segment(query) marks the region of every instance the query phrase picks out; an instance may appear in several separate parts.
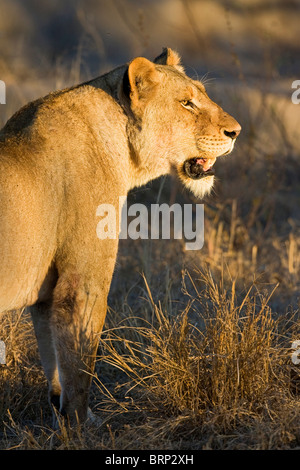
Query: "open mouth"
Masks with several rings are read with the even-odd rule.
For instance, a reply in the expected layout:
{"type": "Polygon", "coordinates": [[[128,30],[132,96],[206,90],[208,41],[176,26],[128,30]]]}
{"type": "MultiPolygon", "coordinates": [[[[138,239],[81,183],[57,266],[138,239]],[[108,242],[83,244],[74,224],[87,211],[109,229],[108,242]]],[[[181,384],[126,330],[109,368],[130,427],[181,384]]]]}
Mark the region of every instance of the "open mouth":
{"type": "Polygon", "coordinates": [[[183,170],[186,175],[190,178],[195,179],[199,179],[214,175],[215,173],[213,166],[217,158],[205,159],[207,158],[193,158],[185,161],[183,165],[183,170]]]}

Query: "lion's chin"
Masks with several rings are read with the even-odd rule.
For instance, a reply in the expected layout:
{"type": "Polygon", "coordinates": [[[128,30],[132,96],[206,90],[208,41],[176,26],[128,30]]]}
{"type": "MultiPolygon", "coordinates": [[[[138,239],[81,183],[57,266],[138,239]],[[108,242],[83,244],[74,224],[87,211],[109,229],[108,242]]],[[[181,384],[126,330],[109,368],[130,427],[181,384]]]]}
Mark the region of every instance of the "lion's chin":
{"type": "Polygon", "coordinates": [[[211,191],[213,187],[214,181],[214,177],[213,175],[209,175],[200,179],[192,179],[181,173],[182,174],[179,174],[180,179],[185,187],[186,188],[191,192],[192,192],[194,196],[201,199],[210,194],[211,191]]]}

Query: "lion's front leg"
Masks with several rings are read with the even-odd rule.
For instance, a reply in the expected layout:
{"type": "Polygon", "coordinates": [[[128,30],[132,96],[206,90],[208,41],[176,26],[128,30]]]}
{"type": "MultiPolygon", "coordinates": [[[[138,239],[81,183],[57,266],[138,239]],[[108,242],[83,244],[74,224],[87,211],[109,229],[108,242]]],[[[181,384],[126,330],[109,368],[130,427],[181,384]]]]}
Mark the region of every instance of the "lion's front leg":
{"type": "Polygon", "coordinates": [[[71,423],[82,422],[87,419],[88,398],[92,375],[94,371],[95,359],[100,335],[105,318],[107,301],[107,292],[100,292],[93,294],[87,290],[87,285],[81,281],[79,276],[72,274],[65,274],[59,280],[55,289],[51,322],[52,333],[56,352],[61,387],[60,410],[61,414],[69,417],[71,423]]]}

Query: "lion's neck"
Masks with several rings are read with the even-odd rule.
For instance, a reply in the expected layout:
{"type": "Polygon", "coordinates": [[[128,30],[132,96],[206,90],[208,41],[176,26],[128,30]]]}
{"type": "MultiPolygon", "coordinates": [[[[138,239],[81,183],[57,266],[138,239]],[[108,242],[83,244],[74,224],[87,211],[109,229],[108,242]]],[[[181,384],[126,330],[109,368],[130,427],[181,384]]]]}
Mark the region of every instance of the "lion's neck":
{"type": "Polygon", "coordinates": [[[130,162],[130,167],[129,171],[130,177],[130,189],[147,184],[149,182],[161,176],[169,173],[170,171],[168,160],[164,159],[158,160],[158,161],[151,157],[144,160],[134,158],[134,160],[131,155],[130,162]]]}
{"type": "Polygon", "coordinates": [[[134,187],[141,186],[163,175],[170,173],[170,165],[169,163],[170,159],[165,155],[165,151],[157,144],[150,139],[148,140],[136,139],[129,134],[128,146],[129,148],[129,163],[130,185],[130,189],[133,189],[134,187]]]}

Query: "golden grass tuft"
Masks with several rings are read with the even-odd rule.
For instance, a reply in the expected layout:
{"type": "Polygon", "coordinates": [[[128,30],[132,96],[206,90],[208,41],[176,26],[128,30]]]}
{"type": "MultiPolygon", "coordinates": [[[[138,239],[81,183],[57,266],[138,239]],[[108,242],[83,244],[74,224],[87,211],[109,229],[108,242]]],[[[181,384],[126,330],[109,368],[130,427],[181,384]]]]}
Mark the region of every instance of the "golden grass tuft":
{"type": "MultiPolygon", "coordinates": [[[[297,445],[300,435],[296,425],[300,404],[291,393],[291,354],[287,329],[281,331],[281,319],[277,318],[268,304],[276,286],[271,288],[267,293],[261,293],[254,284],[241,296],[236,293],[234,280],[228,290],[222,283],[217,284],[209,270],[196,273],[196,279],[186,272],[182,287],[189,300],[181,313],[175,316],[170,310],[164,310],[161,305],[154,302],[146,280],[146,289],[151,308],[148,318],[144,325],[129,327],[130,320],[121,319],[120,326],[106,330],[102,343],[105,352],[101,359],[126,374],[129,380],[120,386],[126,389],[124,400],[113,404],[111,409],[124,414],[137,409],[151,417],[149,421],[135,428],[134,433],[141,440],[142,434],[153,435],[153,442],[169,439],[186,443],[190,439],[189,446],[203,446],[208,433],[213,447],[235,448],[235,442],[241,440],[243,433],[248,434],[249,443],[243,442],[241,447],[269,447],[256,438],[260,433],[265,436],[274,428],[282,428],[272,445],[283,446],[293,441],[297,445]],[[284,422],[292,410],[289,432],[285,429],[284,422]],[[187,282],[192,289],[193,295],[187,290],[187,282]],[[130,399],[134,405],[130,407],[130,399]]],[[[293,327],[298,324],[291,321],[293,327]]]]}

